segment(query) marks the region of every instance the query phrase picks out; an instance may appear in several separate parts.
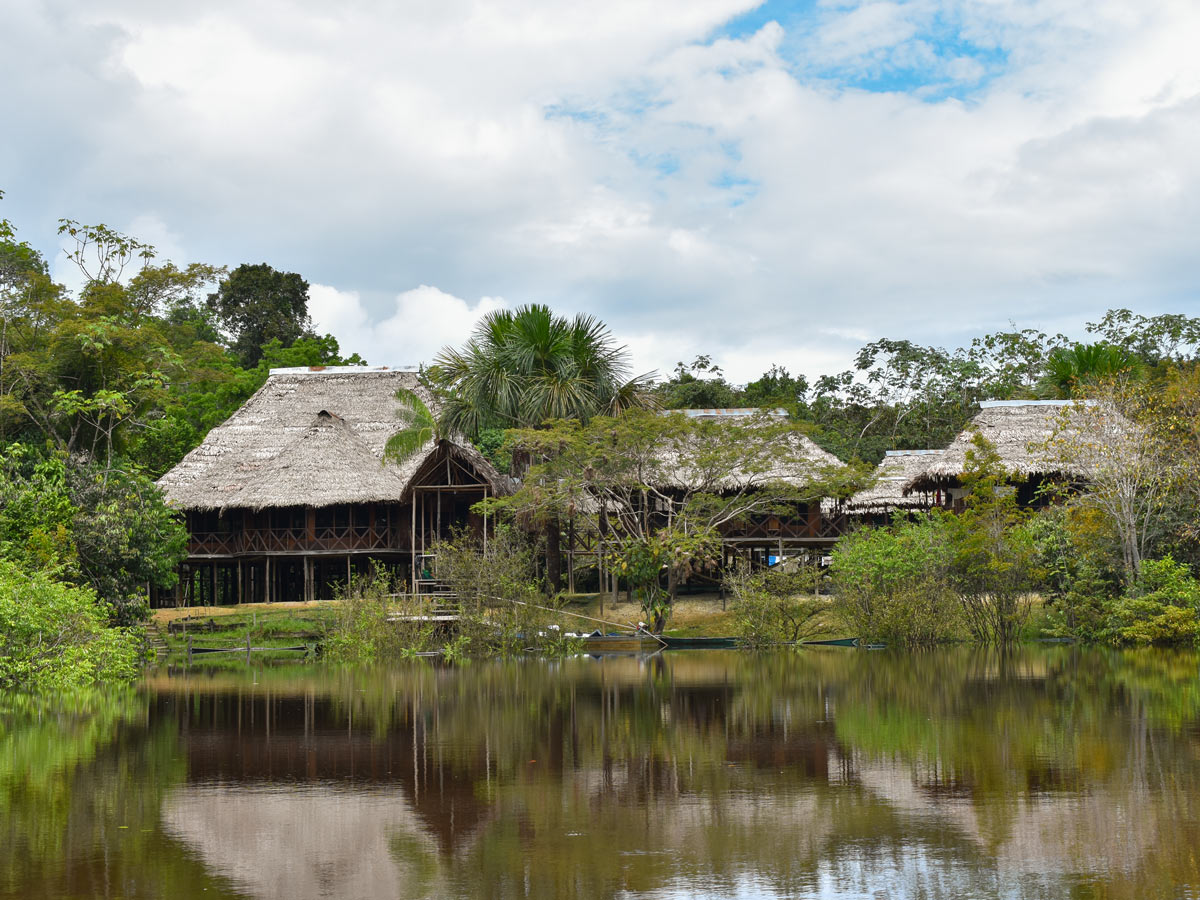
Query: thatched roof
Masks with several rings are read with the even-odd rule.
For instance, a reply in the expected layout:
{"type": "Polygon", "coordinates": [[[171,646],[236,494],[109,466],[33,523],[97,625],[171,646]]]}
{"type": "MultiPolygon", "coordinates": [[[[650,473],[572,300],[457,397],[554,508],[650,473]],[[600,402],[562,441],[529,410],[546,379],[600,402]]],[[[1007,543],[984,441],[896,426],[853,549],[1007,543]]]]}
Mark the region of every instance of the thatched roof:
{"type": "Polygon", "coordinates": [[[1022,479],[1038,474],[1077,477],[1087,474],[1056,459],[1046,445],[1053,435],[1069,438],[1074,423],[1078,422],[1090,401],[1052,400],[1031,400],[1027,401],[985,401],[980,403],[980,411],[942,454],[922,471],[917,473],[904,484],[904,492],[925,491],[957,485],[966,467],[966,453],[972,449],[975,434],[979,433],[993,445],[1007,470],[1022,479]]]}
{"type": "Polygon", "coordinates": [[[929,507],[932,503],[926,492],[903,493],[905,485],[923,473],[944,454],[945,450],[897,450],[886,452],[876,471],[876,483],[871,487],[852,496],[844,505],[847,510],[857,513],[877,513],[896,508],[916,509],[929,507]]]}
{"type": "Polygon", "coordinates": [[[400,387],[411,390],[428,403],[432,402],[413,371],[374,367],[316,367],[272,370],[266,383],[226,422],[210,431],[203,442],[158,481],[170,504],[181,509],[255,509],[301,505],[318,507],[348,503],[397,502],[404,497],[414,475],[440,450],[468,462],[498,492],[506,492],[507,482],[477,450],[461,441],[439,447],[432,441],[402,464],[382,462],[386,440],[401,428],[395,394],[400,387]]]}
{"type": "MultiPolygon", "coordinates": [[[[763,485],[773,482],[784,482],[799,488],[807,487],[822,470],[844,466],[839,459],[821,448],[803,433],[792,430],[779,436],[774,446],[764,447],[764,455],[743,471],[728,471],[716,488],[722,490],[738,490],[750,485],[763,485]]],[[[764,410],[753,408],[725,409],[690,409],[669,411],[665,414],[681,413],[689,418],[745,427],[787,421],[785,410],[764,410]]],[[[688,469],[679,448],[665,446],[659,456],[667,482],[663,487],[686,488],[695,487],[700,478],[688,469]]]]}

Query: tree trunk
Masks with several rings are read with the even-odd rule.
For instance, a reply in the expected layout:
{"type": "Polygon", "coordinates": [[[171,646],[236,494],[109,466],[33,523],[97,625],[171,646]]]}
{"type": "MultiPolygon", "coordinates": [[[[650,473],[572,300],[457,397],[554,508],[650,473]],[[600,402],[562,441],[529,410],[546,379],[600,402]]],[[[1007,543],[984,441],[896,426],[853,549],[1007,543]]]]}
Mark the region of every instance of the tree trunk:
{"type": "Polygon", "coordinates": [[[558,593],[562,587],[562,559],[561,536],[561,524],[557,515],[553,515],[548,518],[545,528],[546,548],[546,571],[548,587],[552,594],[558,593]]]}

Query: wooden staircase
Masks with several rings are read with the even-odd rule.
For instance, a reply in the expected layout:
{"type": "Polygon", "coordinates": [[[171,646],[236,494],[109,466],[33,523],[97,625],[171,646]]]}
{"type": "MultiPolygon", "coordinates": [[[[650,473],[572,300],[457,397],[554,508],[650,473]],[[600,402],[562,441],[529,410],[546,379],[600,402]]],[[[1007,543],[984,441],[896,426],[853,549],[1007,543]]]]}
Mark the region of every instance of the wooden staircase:
{"type": "Polygon", "coordinates": [[[148,649],[154,652],[156,661],[164,659],[169,655],[170,649],[164,632],[160,624],[152,622],[147,625],[146,634],[146,642],[148,649]]]}

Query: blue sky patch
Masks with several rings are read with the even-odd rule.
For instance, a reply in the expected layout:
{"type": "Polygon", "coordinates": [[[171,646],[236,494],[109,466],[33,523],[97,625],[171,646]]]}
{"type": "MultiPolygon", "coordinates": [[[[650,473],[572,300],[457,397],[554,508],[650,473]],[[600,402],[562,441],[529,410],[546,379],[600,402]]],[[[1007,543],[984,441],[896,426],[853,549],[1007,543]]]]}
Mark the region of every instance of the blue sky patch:
{"type": "Polygon", "coordinates": [[[995,44],[991,35],[981,43],[968,39],[962,18],[951,8],[930,13],[926,7],[910,3],[848,3],[836,6],[821,5],[813,0],[769,0],[757,8],[733,19],[711,36],[710,40],[747,38],[771,22],[779,23],[785,34],[778,51],[791,74],[803,83],[820,83],[838,89],[910,94],[930,103],[949,98],[970,100],[1007,68],[1008,50],[995,44]],[[868,16],[872,8],[896,16],[892,22],[880,25],[873,34],[869,21],[859,34],[846,26],[853,25],[855,16],[868,16]]]}

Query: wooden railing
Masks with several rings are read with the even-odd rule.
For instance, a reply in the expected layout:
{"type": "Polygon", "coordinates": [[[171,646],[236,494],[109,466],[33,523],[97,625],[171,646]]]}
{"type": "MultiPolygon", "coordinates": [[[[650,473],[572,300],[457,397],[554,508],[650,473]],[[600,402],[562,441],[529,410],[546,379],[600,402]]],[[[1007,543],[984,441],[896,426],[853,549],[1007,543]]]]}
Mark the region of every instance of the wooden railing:
{"type": "Polygon", "coordinates": [[[806,516],[792,519],[769,517],[756,521],[732,524],[722,529],[723,536],[728,539],[747,540],[761,539],[765,542],[793,539],[835,539],[846,534],[848,530],[848,517],[843,513],[831,514],[812,513],[806,516]]]}
{"type": "Polygon", "coordinates": [[[402,542],[398,529],[355,525],[351,527],[317,527],[311,533],[305,528],[253,529],[235,532],[195,532],[190,535],[188,551],[192,556],[229,556],[243,554],[301,552],[349,552],[406,549],[402,542]]]}

